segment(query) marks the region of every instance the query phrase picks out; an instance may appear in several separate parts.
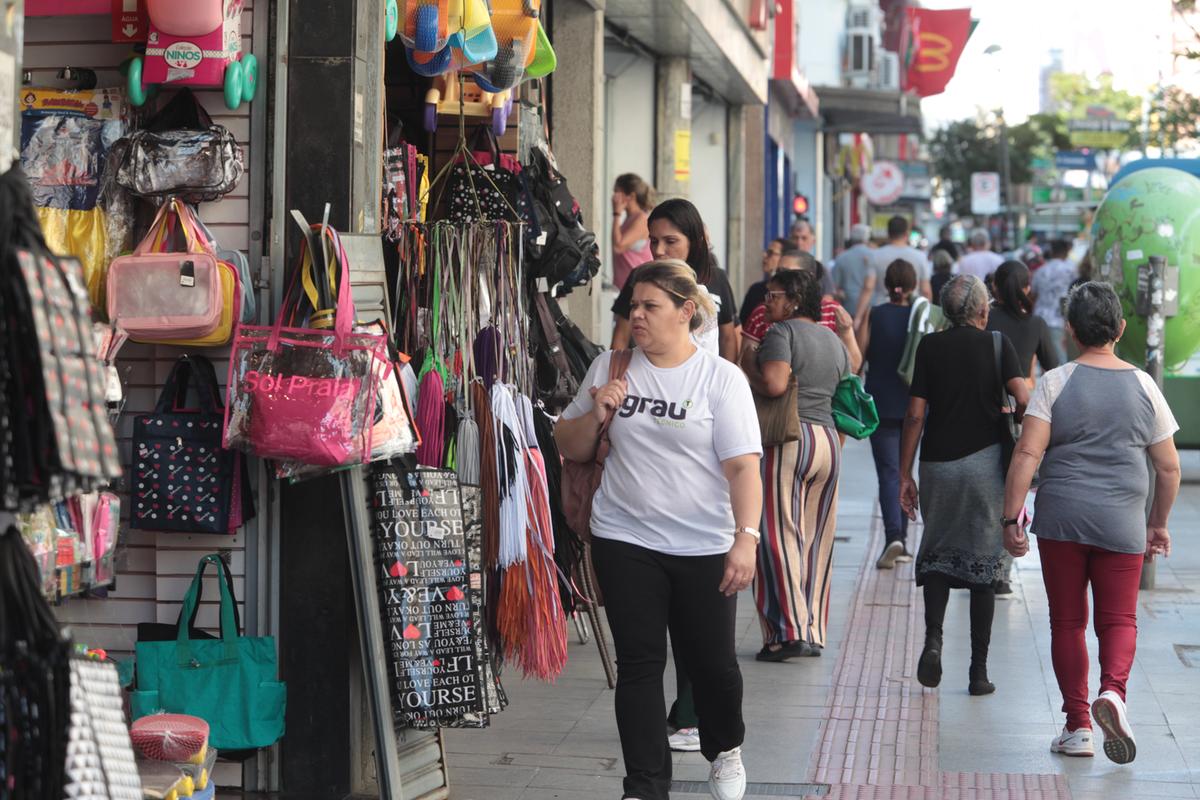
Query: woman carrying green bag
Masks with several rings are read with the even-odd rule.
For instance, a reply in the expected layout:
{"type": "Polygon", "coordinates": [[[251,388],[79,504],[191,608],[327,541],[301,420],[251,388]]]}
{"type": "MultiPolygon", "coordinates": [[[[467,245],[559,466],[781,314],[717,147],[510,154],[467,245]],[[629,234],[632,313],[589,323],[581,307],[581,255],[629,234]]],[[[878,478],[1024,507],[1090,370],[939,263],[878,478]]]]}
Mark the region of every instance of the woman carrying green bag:
{"type": "Polygon", "coordinates": [[[209,743],[219,750],[245,750],[270,746],[283,736],[286,686],[278,681],[276,647],[273,637],[240,637],[235,620],[233,589],[223,574],[218,553],[202,557],[191,585],[184,598],[176,639],[163,642],[142,641],[136,644],[137,689],[130,699],[133,720],[159,712],[185,714],[201,718],[210,725],[209,743]],[[191,639],[188,623],[193,617],[205,569],[210,563],[217,567],[220,596],[220,639],[191,639]]]}
{"type": "Polygon", "coordinates": [[[767,319],[774,323],[756,351],[748,351],[741,362],[754,391],[764,398],[758,405],[764,434],[763,481],[767,488],[754,594],[765,641],[757,657],[761,661],[782,661],[792,657],[819,655],[825,643],[840,462],[840,445],[832,411],[833,397],[841,381],[853,372],[850,356],[836,333],[821,325],[821,289],[818,280],[807,270],[780,270],[768,282],[766,295],[767,319]],[[795,403],[781,409],[771,398],[795,397],[795,403]],[[798,424],[775,425],[784,414],[798,416],[798,424]]]}

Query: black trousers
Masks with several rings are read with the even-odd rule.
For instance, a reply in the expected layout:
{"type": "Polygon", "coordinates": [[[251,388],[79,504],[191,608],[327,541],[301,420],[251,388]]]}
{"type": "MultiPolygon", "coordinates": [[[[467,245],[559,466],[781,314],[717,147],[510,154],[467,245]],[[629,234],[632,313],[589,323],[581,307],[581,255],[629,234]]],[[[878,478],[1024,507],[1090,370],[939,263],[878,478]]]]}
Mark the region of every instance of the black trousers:
{"type": "Polygon", "coordinates": [[[668,555],[623,542],[593,538],[593,559],[616,649],[618,669],[615,710],[627,775],[624,782],[624,796],[650,800],[667,800],[671,778],[671,756],[667,741],[663,677],[666,663],[668,630],[692,681],[703,755],[711,761],[719,754],[742,745],[745,729],[742,713],[743,683],[734,648],[736,596],[726,597],[718,590],[724,571],[725,555],[690,557],[668,555]]]}
{"type": "MultiPolygon", "coordinates": [[[[970,588],[970,626],[972,650],[971,666],[981,669],[985,668],[988,655],[995,608],[995,596],[994,587],[970,588]]],[[[950,582],[940,575],[931,575],[926,577],[923,587],[925,611],[926,634],[941,638],[943,634],[943,624],[951,588],[950,582]]]]}

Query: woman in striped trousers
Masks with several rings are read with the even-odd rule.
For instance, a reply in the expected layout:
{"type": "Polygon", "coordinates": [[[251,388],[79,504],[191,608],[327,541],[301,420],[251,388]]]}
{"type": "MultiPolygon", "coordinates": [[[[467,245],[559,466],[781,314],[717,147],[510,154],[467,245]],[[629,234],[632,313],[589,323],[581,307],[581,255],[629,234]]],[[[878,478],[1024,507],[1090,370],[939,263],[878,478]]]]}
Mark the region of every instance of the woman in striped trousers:
{"type": "Polygon", "coordinates": [[[840,463],[840,447],[831,412],[832,397],[840,380],[854,369],[849,354],[837,334],[820,325],[820,285],[809,272],[777,272],[767,287],[767,316],[774,324],[754,354],[748,353],[742,364],[755,391],[768,397],[782,397],[795,376],[800,435],[797,441],[778,443],[764,442],[764,515],[754,591],[765,643],[757,658],[761,661],[782,661],[792,657],[818,655],[825,644],[840,463]]]}

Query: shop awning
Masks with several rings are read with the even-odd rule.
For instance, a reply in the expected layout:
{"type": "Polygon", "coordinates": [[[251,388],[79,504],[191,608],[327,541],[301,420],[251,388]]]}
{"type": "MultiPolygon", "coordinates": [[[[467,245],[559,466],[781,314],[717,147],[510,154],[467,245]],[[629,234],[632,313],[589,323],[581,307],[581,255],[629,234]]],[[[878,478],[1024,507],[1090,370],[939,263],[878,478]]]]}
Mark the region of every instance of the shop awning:
{"type": "Polygon", "coordinates": [[[893,91],[883,91],[836,87],[817,87],[816,91],[820,101],[820,111],[826,131],[834,133],[862,133],[877,134],[900,133],[919,133],[923,130],[919,98],[893,91]]]}
{"type": "Polygon", "coordinates": [[[769,59],[769,40],[766,33],[752,31],[747,22],[736,13],[734,5],[724,0],[608,0],[605,9],[605,20],[660,56],[688,57],[694,75],[712,88],[726,102],[737,104],[766,104],[768,95],[769,59]]]}

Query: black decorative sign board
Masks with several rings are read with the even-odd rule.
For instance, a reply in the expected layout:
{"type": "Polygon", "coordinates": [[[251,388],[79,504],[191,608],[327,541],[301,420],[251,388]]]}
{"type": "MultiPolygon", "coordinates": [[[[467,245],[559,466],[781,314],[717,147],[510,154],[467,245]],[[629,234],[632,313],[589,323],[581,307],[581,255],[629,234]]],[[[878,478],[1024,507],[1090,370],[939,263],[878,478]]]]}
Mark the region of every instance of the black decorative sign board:
{"type": "Polygon", "coordinates": [[[372,533],[395,721],[396,727],[433,728],[461,724],[464,719],[485,720],[485,697],[482,689],[476,626],[472,611],[472,594],[460,487],[454,471],[376,465],[371,472],[372,533]]]}

